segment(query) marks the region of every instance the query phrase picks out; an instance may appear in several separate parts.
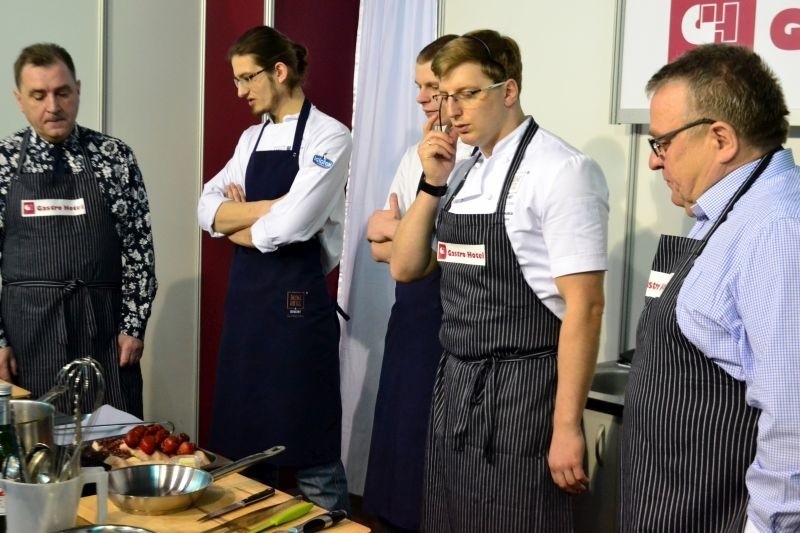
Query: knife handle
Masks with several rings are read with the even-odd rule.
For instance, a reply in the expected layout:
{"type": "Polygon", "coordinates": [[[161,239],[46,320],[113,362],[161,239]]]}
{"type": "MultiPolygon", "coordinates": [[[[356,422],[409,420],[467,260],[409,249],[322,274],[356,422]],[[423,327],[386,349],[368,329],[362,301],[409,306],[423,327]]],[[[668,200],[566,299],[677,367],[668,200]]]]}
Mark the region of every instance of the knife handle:
{"type": "Polygon", "coordinates": [[[279,513],[260,523],[255,525],[250,528],[250,533],[257,533],[301,517],[313,509],[314,504],[310,502],[304,502],[296,504],[289,508],[279,513]]]}
{"type": "Polygon", "coordinates": [[[270,487],[262,491],[253,494],[241,500],[241,504],[248,505],[255,503],[273,496],[275,492],[274,488],[270,487]]]}
{"type": "Polygon", "coordinates": [[[343,510],[334,510],[318,516],[309,520],[303,524],[294,528],[299,533],[311,533],[323,530],[336,524],[348,516],[347,512],[343,510]]]}

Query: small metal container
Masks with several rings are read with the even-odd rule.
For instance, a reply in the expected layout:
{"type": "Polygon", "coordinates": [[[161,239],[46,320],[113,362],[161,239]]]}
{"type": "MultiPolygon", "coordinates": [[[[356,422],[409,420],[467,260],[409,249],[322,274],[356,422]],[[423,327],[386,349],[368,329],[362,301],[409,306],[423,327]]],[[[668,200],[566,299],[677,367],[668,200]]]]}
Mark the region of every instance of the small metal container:
{"type": "Polygon", "coordinates": [[[14,417],[15,427],[25,453],[29,453],[37,443],[45,444],[52,449],[54,445],[54,407],[51,403],[33,400],[11,400],[10,404],[14,417]]]}

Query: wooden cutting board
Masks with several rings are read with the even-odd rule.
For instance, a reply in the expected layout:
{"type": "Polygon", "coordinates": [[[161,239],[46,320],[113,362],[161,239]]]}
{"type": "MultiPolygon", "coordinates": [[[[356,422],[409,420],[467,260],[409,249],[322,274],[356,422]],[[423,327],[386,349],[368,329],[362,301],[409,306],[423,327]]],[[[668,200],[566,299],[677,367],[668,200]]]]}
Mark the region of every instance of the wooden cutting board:
{"type": "MultiPolygon", "coordinates": [[[[227,522],[258,509],[263,508],[288,500],[291,496],[278,490],[273,497],[207,522],[198,522],[199,517],[267,488],[263,484],[239,474],[232,474],[221,479],[210,486],[195,506],[184,511],[158,516],[150,516],[131,514],[121,510],[109,500],[107,524],[135,526],[151,530],[157,533],[199,533],[206,532],[227,522]]],[[[78,511],[78,525],[94,524],[97,507],[97,496],[89,496],[81,499],[78,511]]],[[[370,529],[347,520],[330,529],[331,533],[368,533],[370,529]]],[[[269,530],[270,531],[282,530],[305,521],[325,511],[316,506],[310,513],[300,519],[269,530]]]]}
{"type": "MultiPolygon", "coordinates": [[[[30,391],[27,390],[12,384],[12,399],[16,399],[29,398],[31,395],[30,391]]],[[[0,384],[4,384],[8,382],[1,380],[0,379],[0,384]]]]}

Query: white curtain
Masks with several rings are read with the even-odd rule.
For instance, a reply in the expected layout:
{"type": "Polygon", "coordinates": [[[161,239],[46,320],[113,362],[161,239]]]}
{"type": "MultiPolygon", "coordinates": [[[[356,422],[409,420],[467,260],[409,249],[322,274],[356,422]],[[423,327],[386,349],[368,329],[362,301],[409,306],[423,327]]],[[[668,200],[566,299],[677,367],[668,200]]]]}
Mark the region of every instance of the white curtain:
{"type": "Polygon", "coordinates": [[[343,323],[340,345],[343,437],[342,456],[347,472],[350,492],[362,495],[368,459],[374,408],[382,360],[384,336],[391,306],[394,299],[394,284],[389,275],[388,265],[373,262],[365,236],[367,219],[375,209],[383,207],[396,168],[405,149],[420,138],[424,117],[415,101],[414,68],[417,52],[436,37],[438,0],[361,0],[355,64],[353,132],[354,142],[347,193],[344,249],[340,267],[338,303],[352,318],[343,323]]]}

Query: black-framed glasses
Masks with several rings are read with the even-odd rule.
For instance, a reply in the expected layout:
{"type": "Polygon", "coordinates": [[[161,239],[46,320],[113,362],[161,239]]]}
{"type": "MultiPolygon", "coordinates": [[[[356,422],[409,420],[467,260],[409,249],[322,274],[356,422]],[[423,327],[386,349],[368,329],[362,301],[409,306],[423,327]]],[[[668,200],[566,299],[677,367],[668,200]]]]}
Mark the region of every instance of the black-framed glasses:
{"type": "Polygon", "coordinates": [[[454,102],[461,104],[463,106],[468,106],[477,102],[477,96],[479,93],[503,86],[507,80],[505,80],[482,88],[461,90],[454,93],[445,93],[443,92],[432,95],[432,99],[441,107],[448,99],[452,98],[454,102]]]}
{"type": "Polygon", "coordinates": [[[691,128],[701,125],[714,123],[716,120],[708,118],[703,118],[689,123],[655,138],[649,138],[648,141],[655,155],[660,158],[664,157],[666,150],[674,137],[680,133],[691,128]]]}
{"type": "Polygon", "coordinates": [[[248,87],[253,79],[257,76],[264,72],[268,70],[267,68],[262,68],[262,69],[252,74],[248,74],[244,75],[239,78],[234,78],[233,80],[234,84],[237,88],[248,87]]]}

